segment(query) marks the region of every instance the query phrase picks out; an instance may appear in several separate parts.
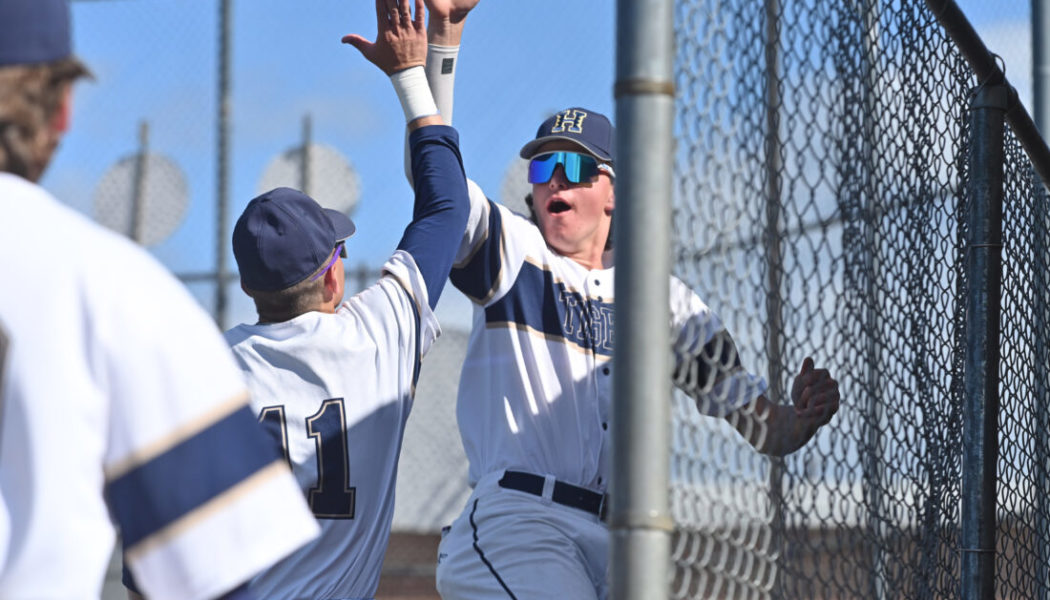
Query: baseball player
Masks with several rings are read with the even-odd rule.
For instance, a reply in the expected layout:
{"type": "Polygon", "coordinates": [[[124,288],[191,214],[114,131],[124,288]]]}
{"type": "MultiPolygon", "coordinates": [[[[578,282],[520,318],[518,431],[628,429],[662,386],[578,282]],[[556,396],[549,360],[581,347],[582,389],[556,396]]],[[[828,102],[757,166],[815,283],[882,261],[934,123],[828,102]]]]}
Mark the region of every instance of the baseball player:
{"type": "MultiPolygon", "coordinates": [[[[405,107],[410,137],[413,178],[416,182],[414,216],[378,282],[343,302],[345,244],[356,228],[347,216],[324,208],[299,191],[280,187],[251,200],[236,224],[232,240],[243,289],[255,302],[260,321],[231,328],[225,336],[248,380],[257,419],[271,432],[296,475],[321,530],[319,538],[255,578],[248,589],[263,598],[360,599],[375,596],[392,522],[397,463],[422,359],[441,331],[434,312],[466,223],[468,197],[456,132],[443,124],[432,99],[405,107]]],[[[416,0],[414,19],[410,1],[377,0],[378,34],[374,44],[355,34],[343,38],[389,75],[396,89],[417,86],[428,93],[423,68],[426,44],[423,0],[416,0]]]]}
{"type": "MultiPolygon", "coordinates": [[[[486,199],[479,187],[468,181],[472,211],[450,280],[475,304],[474,325],[460,382],[457,417],[474,490],[463,511],[444,536],[439,547],[437,586],[443,598],[606,598],[609,534],[603,519],[609,473],[609,429],[614,318],[614,254],[609,242],[615,201],[615,129],[603,114],[574,106],[547,118],[519,154],[529,161],[531,219],[486,199]]],[[[743,369],[730,336],[719,319],[683,281],[670,278],[675,383],[694,397],[702,414],[727,417],[758,450],[779,456],[800,448],[839,409],[838,385],[825,369],[819,369],[806,357],[792,388],[792,405],[780,405],[765,397],[766,382],[743,369]]],[[[428,0],[432,39],[444,42],[444,59],[455,59],[465,17],[477,0],[428,0]]],[[[428,79],[443,115],[451,114],[453,65],[428,61],[428,79]]]]}
{"type": "Polygon", "coordinates": [[[5,286],[0,298],[0,506],[6,508],[0,543],[0,598],[98,598],[119,528],[130,567],[150,597],[158,599],[241,597],[243,582],[317,535],[317,528],[290,471],[259,426],[250,409],[243,379],[213,322],[184,288],[145,252],[123,238],[101,229],[54,199],[37,182],[69,124],[72,84],[87,71],[72,54],[67,0],[0,0],[0,249],[0,278],[5,286]]]}

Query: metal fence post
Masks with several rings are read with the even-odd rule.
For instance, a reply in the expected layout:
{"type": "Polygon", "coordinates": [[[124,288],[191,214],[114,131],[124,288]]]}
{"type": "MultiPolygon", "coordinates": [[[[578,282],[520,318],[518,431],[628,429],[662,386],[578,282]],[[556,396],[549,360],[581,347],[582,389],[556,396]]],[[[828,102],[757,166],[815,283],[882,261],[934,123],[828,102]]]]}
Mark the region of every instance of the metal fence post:
{"type": "Polygon", "coordinates": [[[1002,240],[1004,137],[1005,112],[1008,105],[1008,86],[992,84],[978,87],[971,101],[969,165],[966,264],[968,284],[966,303],[966,340],[964,376],[961,525],[961,598],[969,600],[995,598],[995,556],[998,441],[1000,330],[1002,271],[1002,240]]]}
{"type": "MultiPolygon", "coordinates": [[[[1036,472],[1036,532],[1050,532],[1050,521],[1048,517],[1050,490],[1046,465],[1050,458],[1050,434],[1041,425],[1047,422],[1050,403],[1050,369],[1048,365],[1047,328],[1050,323],[1050,291],[1045,270],[1037,270],[1035,280],[1035,317],[1032,328],[1036,331],[1035,350],[1035,396],[1033,400],[1037,429],[1035,433],[1035,456],[1042,461],[1036,472]]],[[[1045,0],[1031,0],[1032,28],[1033,109],[1035,125],[1044,137],[1050,130],[1050,30],[1050,8],[1045,0]]],[[[1034,257],[1050,256],[1046,243],[1048,230],[1047,191],[1043,184],[1033,175],[1036,198],[1033,227],[1034,257]]],[[[1050,546],[1045,536],[1038,541],[1036,567],[1037,599],[1046,600],[1050,594],[1050,546]]]]}
{"type": "Polygon", "coordinates": [[[619,0],[617,4],[616,85],[617,165],[615,224],[617,272],[615,286],[616,310],[613,387],[610,553],[611,597],[618,600],[666,598],[669,593],[670,533],[672,526],[669,504],[671,417],[670,311],[669,298],[672,158],[672,128],[674,116],[673,58],[674,54],[673,4],[671,0],[619,0]]]}

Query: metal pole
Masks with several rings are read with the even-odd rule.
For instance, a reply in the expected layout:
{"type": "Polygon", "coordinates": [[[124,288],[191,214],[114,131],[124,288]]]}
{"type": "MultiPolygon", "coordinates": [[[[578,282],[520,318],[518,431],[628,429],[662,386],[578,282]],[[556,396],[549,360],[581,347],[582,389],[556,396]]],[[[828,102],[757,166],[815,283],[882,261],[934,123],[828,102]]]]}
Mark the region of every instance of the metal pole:
{"type": "Polygon", "coordinates": [[[142,121],[139,126],[138,136],[139,140],[139,150],[136,156],[133,180],[133,194],[131,212],[131,230],[129,236],[137,244],[142,245],[144,241],[145,211],[145,190],[148,173],[149,133],[149,127],[147,121],[142,121]]]}
{"type": "Polygon", "coordinates": [[[1047,5],[1048,0],[1032,0],[1032,38],[1033,54],[1032,58],[1034,99],[1033,105],[1034,119],[1037,129],[1044,134],[1048,131],[1048,119],[1050,119],[1050,77],[1050,45],[1046,38],[1050,31],[1050,9],[1047,5]]]}
{"type": "Polygon", "coordinates": [[[995,550],[998,441],[1000,312],[1002,279],[1002,233],[1004,141],[1005,114],[1008,104],[1008,86],[992,85],[978,87],[972,101],[969,166],[970,174],[967,190],[967,218],[968,240],[966,263],[968,286],[966,302],[966,344],[964,370],[965,396],[963,410],[961,577],[961,591],[963,600],[992,600],[995,596],[995,550]]]}
{"type": "Polygon", "coordinates": [[[310,173],[310,165],[311,161],[310,150],[312,142],[312,124],[310,114],[306,114],[303,119],[302,132],[302,140],[300,170],[300,190],[308,196],[312,196],[310,173]]]}
{"type": "MultiPolygon", "coordinates": [[[[766,306],[767,314],[766,346],[768,355],[768,380],[770,397],[777,402],[785,398],[782,382],[783,378],[784,360],[781,350],[783,335],[783,304],[781,296],[784,274],[780,230],[782,195],[782,143],[780,137],[780,111],[782,107],[780,61],[780,0],[765,0],[765,35],[766,93],[765,118],[766,126],[765,149],[766,211],[765,235],[767,282],[766,306]]],[[[769,487],[770,506],[773,510],[772,525],[779,556],[784,545],[783,489],[784,463],[782,458],[770,456],[769,487]]],[[[779,575],[775,581],[773,597],[787,597],[779,575]]]]}
{"type": "Polygon", "coordinates": [[[610,564],[611,598],[618,600],[667,598],[669,593],[670,533],[673,527],[669,506],[671,389],[669,281],[670,263],[672,132],[674,113],[673,60],[674,55],[673,0],[617,0],[617,68],[616,75],[617,169],[615,223],[618,270],[615,287],[617,330],[615,336],[613,386],[611,498],[609,521],[611,532],[610,564]]]}
{"type": "MultiPolygon", "coordinates": [[[[1036,477],[1036,531],[1050,531],[1050,520],[1046,517],[1050,509],[1050,477],[1047,471],[1050,464],[1050,436],[1044,426],[1050,419],[1050,370],[1047,337],[1050,307],[1050,291],[1047,287],[1047,260],[1050,250],[1046,245],[1050,224],[1050,215],[1047,211],[1047,192],[1045,186],[1033,178],[1033,192],[1036,196],[1033,214],[1032,235],[1036,270],[1033,329],[1036,333],[1034,343],[1034,396],[1033,409],[1037,427],[1034,433],[1037,462],[1036,477]]],[[[1046,38],[1050,33],[1050,9],[1047,5],[1048,0],[1032,0],[1033,84],[1033,109],[1036,128],[1045,135],[1050,129],[1050,44],[1046,38]]],[[[1036,566],[1036,597],[1041,600],[1050,598],[1050,545],[1045,541],[1038,544],[1036,566]]]]}
{"type": "Polygon", "coordinates": [[[230,64],[231,60],[230,39],[230,21],[232,0],[220,0],[220,10],[219,25],[220,31],[217,132],[218,143],[217,155],[217,189],[216,200],[217,222],[215,318],[220,329],[226,329],[227,305],[226,284],[227,258],[226,249],[228,245],[227,235],[228,223],[229,142],[230,132],[230,64]]]}
{"type": "Polygon", "coordinates": [[[870,593],[873,600],[887,597],[887,563],[884,543],[888,534],[886,521],[884,496],[885,474],[884,458],[886,422],[886,402],[881,381],[880,352],[881,313],[879,309],[878,281],[881,274],[878,246],[883,217],[880,210],[882,197],[876,190],[878,181],[874,174],[880,172],[876,162],[881,156],[875,149],[879,142],[877,124],[878,81],[875,66],[879,53],[879,3],[875,0],[860,0],[860,17],[863,27],[863,108],[862,123],[864,135],[861,150],[861,185],[865,217],[864,238],[866,276],[864,289],[865,357],[865,382],[869,402],[867,406],[871,421],[866,439],[870,453],[865,465],[866,495],[870,509],[867,523],[877,542],[871,545],[870,593]]]}
{"type": "MultiPolygon", "coordinates": [[[[1050,510],[1050,435],[1045,426],[1050,420],[1050,338],[1050,262],[1050,203],[1045,188],[1033,177],[1035,203],[1032,212],[1034,219],[1032,227],[1033,267],[1035,271],[1033,279],[1035,293],[1033,322],[1034,340],[1033,380],[1034,384],[1033,410],[1036,427],[1034,433],[1036,465],[1035,478],[1036,532],[1050,532],[1050,520],[1047,515],[1050,510]]],[[[1036,550],[1036,598],[1043,600],[1050,598],[1050,544],[1043,535],[1036,550]]]]}

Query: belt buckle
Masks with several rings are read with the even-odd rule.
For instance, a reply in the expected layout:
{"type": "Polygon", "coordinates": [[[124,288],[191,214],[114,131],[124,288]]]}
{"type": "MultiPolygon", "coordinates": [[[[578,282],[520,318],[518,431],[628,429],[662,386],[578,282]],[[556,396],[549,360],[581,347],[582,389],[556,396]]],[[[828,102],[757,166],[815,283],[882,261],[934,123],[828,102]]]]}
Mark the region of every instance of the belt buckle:
{"type": "Polygon", "coordinates": [[[606,510],[608,504],[608,500],[609,496],[607,493],[602,493],[601,498],[598,509],[598,516],[600,521],[605,522],[607,517],[606,510]]]}

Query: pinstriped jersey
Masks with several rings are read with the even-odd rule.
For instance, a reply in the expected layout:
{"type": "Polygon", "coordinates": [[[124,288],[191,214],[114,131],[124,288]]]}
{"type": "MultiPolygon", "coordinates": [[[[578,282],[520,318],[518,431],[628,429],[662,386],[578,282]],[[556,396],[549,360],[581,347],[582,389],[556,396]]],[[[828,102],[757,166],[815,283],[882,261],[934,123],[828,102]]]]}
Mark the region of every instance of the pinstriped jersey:
{"type": "MultiPolygon", "coordinates": [[[[601,491],[608,485],[609,424],[611,405],[614,331],[614,268],[591,270],[551,250],[533,222],[487,199],[477,185],[470,181],[471,212],[467,229],[450,281],[474,303],[473,327],[459,387],[457,417],[464,448],[470,463],[469,478],[472,486],[484,475],[502,469],[524,470],[601,491]]],[[[717,316],[681,280],[671,277],[672,340],[678,363],[675,382],[688,388],[703,413],[720,416],[751,401],[765,390],[765,381],[741,369],[732,342],[717,316]],[[728,367],[721,376],[711,377],[705,359],[712,355],[728,367]]]]}
{"type": "Polygon", "coordinates": [[[97,598],[114,544],[114,519],[119,526],[129,566],[145,594],[153,600],[206,598],[225,593],[314,536],[317,529],[286,466],[272,449],[250,411],[244,382],[212,321],[174,278],[148,255],[123,238],[104,231],[58,203],[34,183],[0,173],[0,278],[7,286],[0,296],[0,404],[0,494],[10,515],[10,533],[3,539],[8,557],[0,571],[0,598],[97,598]]]}
{"type": "Polygon", "coordinates": [[[384,266],[384,275],[379,281],[342,304],[333,315],[311,311],[283,323],[240,325],[225,333],[238,362],[248,376],[254,410],[287,457],[322,531],[317,539],[258,576],[249,587],[259,598],[372,598],[376,592],[392,520],[398,458],[422,358],[441,331],[429,305],[426,284],[411,254],[399,249],[384,266]]]}

